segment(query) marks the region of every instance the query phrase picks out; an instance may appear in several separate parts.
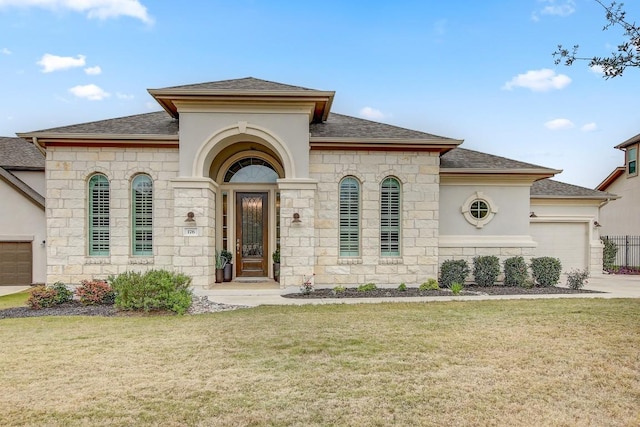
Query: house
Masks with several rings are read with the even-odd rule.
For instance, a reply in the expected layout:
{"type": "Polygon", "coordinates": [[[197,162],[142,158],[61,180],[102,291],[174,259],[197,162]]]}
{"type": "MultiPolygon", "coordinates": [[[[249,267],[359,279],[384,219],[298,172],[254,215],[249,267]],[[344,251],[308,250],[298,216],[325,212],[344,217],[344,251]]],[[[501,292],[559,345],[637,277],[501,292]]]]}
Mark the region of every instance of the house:
{"type": "Polygon", "coordinates": [[[46,237],[45,214],[45,178],[44,173],[45,159],[42,153],[35,146],[19,138],[0,137],[0,285],[20,285],[46,282],[46,258],[45,241],[46,237]]]}
{"type": "Polygon", "coordinates": [[[191,275],[196,293],[215,284],[215,251],[225,249],[234,253],[234,280],[273,277],[272,252],[281,250],[281,287],[301,284],[305,277],[313,276],[316,286],[354,285],[371,282],[381,285],[416,284],[437,276],[439,266],[445,259],[462,258],[471,261],[475,255],[497,255],[502,260],[511,256],[559,255],[567,267],[587,268],[600,273],[602,252],[595,221],[599,220],[598,207],[610,194],[547,180],[561,171],[460,148],[460,140],[342,115],[331,111],[335,93],[250,78],[148,90],[164,111],[18,134],[46,152],[47,244],[47,281],[73,283],[91,277],[100,278],[130,270],[165,268],[191,275]],[[557,241],[559,228],[564,239],[557,241]]]}
{"type": "Polygon", "coordinates": [[[597,190],[611,192],[621,197],[617,201],[602,206],[600,214],[601,235],[616,236],[640,236],[640,179],[638,175],[638,154],[640,142],[640,133],[614,147],[624,152],[625,166],[618,167],[596,187],[597,190]]]}

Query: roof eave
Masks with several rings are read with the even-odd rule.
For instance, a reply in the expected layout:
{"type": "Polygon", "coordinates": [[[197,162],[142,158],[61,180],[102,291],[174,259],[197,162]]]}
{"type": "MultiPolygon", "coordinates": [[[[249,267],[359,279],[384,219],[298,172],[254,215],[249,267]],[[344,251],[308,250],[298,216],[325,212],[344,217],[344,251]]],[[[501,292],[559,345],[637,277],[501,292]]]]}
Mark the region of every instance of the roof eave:
{"type": "Polygon", "coordinates": [[[640,134],[638,134],[619,144],[614,147],[614,148],[623,150],[625,148],[629,146],[640,142],[640,134]]]}
{"type": "Polygon", "coordinates": [[[164,145],[173,146],[178,144],[179,139],[178,135],[142,134],[110,134],[66,133],[38,132],[32,132],[28,133],[17,133],[18,136],[27,140],[33,143],[38,147],[44,148],[48,145],[78,145],[82,144],[97,145],[127,145],[127,143],[133,143],[143,145],[164,145]]]}
{"type": "Polygon", "coordinates": [[[310,149],[317,150],[360,150],[383,151],[434,151],[442,153],[448,152],[461,144],[463,140],[451,140],[435,138],[414,139],[396,138],[360,138],[348,137],[344,138],[328,137],[309,137],[310,149]]]}
{"type": "Polygon", "coordinates": [[[27,184],[11,173],[3,168],[0,167],[0,180],[4,181],[30,201],[40,208],[44,210],[45,208],[45,198],[34,190],[27,184]]]}
{"type": "Polygon", "coordinates": [[[178,118],[179,114],[178,109],[173,101],[178,99],[185,100],[196,100],[200,102],[240,101],[245,102],[250,102],[270,100],[275,101],[314,101],[316,106],[314,110],[313,121],[326,121],[328,117],[333,101],[335,95],[335,91],[318,91],[312,90],[306,91],[262,90],[258,91],[250,90],[223,90],[181,89],[148,89],[148,93],[155,98],[158,103],[174,118],[178,118]]]}
{"type": "Polygon", "coordinates": [[[620,166],[613,170],[595,189],[599,191],[606,191],[606,189],[622,175],[623,175],[626,170],[624,166],[620,166]]]}

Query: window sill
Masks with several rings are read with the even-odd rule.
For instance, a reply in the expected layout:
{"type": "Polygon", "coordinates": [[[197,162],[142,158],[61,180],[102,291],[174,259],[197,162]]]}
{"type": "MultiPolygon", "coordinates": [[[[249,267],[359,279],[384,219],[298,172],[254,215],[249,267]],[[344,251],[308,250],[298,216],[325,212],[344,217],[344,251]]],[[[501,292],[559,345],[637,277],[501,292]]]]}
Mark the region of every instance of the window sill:
{"type": "Polygon", "coordinates": [[[152,257],[137,257],[133,258],[129,258],[128,263],[132,265],[150,265],[154,264],[154,258],[152,257]]]}
{"type": "Polygon", "coordinates": [[[106,256],[92,256],[85,258],[84,264],[87,265],[98,265],[111,264],[111,262],[110,257],[106,256]]]}
{"type": "Polygon", "coordinates": [[[362,259],[360,258],[338,258],[338,264],[341,265],[347,265],[362,264],[362,259]]]}
{"type": "Polygon", "coordinates": [[[403,258],[401,257],[395,256],[391,256],[387,257],[381,256],[378,263],[382,265],[394,265],[403,264],[403,258]]]}

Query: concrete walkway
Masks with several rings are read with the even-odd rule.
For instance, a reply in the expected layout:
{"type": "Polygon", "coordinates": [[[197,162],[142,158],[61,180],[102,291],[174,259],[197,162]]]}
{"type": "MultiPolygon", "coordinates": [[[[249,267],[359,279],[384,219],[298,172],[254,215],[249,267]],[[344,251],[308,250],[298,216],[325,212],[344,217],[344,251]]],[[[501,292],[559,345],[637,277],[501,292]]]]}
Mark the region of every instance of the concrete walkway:
{"type": "MultiPolygon", "coordinates": [[[[213,289],[206,290],[200,294],[207,296],[211,301],[228,304],[253,306],[266,305],[338,304],[376,303],[389,302],[417,302],[440,301],[463,301],[505,299],[582,298],[640,298],[640,276],[626,275],[602,275],[589,278],[589,282],[584,289],[605,292],[594,294],[564,294],[530,295],[512,295],[498,296],[494,295],[476,296],[414,297],[392,298],[347,298],[325,299],[300,299],[284,298],[280,295],[299,292],[299,287],[291,287],[281,290],[276,283],[266,284],[238,284],[228,283],[221,285],[214,285],[213,289]]],[[[0,286],[0,296],[16,293],[30,288],[30,286],[0,286]]]]}
{"type": "Polygon", "coordinates": [[[589,278],[585,289],[600,291],[605,293],[585,294],[508,295],[463,296],[413,297],[391,298],[347,298],[325,299],[300,299],[284,298],[280,295],[299,292],[299,287],[290,287],[282,290],[272,285],[268,290],[257,285],[253,286],[237,285],[228,284],[201,292],[212,301],[226,304],[256,306],[263,305],[292,305],[315,304],[348,304],[367,303],[449,301],[453,300],[460,301],[503,299],[586,298],[640,298],[640,276],[624,275],[601,275],[589,278]]]}

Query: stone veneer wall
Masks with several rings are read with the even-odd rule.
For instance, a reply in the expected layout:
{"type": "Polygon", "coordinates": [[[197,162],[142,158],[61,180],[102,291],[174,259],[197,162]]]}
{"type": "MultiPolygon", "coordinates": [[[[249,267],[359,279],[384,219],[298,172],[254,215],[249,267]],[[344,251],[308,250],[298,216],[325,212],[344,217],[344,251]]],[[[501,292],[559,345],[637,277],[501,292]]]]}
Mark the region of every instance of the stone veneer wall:
{"type": "Polygon", "coordinates": [[[310,177],[318,181],[315,215],[316,254],[315,283],[318,287],[332,287],[336,285],[357,285],[372,282],[379,286],[396,286],[403,282],[409,285],[420,284],[428,279],[437,277],[438,259],[439,168],[439,154],[422,152],[338,151],[312,151],[310,155],[310,177]],[[359,257],[339,257],[339,183],[345,176],[355,176],[361,183],[361,253],[359,257]],[[381,257],[379,236],[380,218],[380,186],[383,179],[390,176],[396,177],[401,183],[401,257],[381,257]]]}
{"type": "Polygon", "coordinates": [[[496,256],[499,260],[501,273],[497,280],[503,280],[504,261],[508,258],[516,256],[522,256],[528,265],[535,252],[535,245],[511,246],[507,243],[503,243],[502,246],[490,245],[483,246],[482,243],[474,242],[475,246],[440,246],[439,251],[439,265],[448,260],[458,260],[462,259],[466,260],[470,268],[470,272],[467,281],[473,280],[473,258],[477,256],[496,256]]]}
{"type": "Polygon", "coordinates": [[[151,268],[172,268],[174,249],[174,224],[173,203],[174,191],[170,182],[178,175],[178,149],[162,148],[124,148],[50,147],[47,149],[46,170],[47,188],[46,195],[47,229],[47,282],[77,283],[84,279],[104,279],[109,275],[131,270],[141,271],[151,268]],[[154,185],[154,230],[153,257],[131,256],[131,215],[130,211],[131,197],[131,180],[137,173],[146,173],[152,177],[154,185]],[[93,173],[104,173],[110,181],[110,255],[102,257],[88,256],[87,226],[87,188],[88,180],[93,173]]]}

